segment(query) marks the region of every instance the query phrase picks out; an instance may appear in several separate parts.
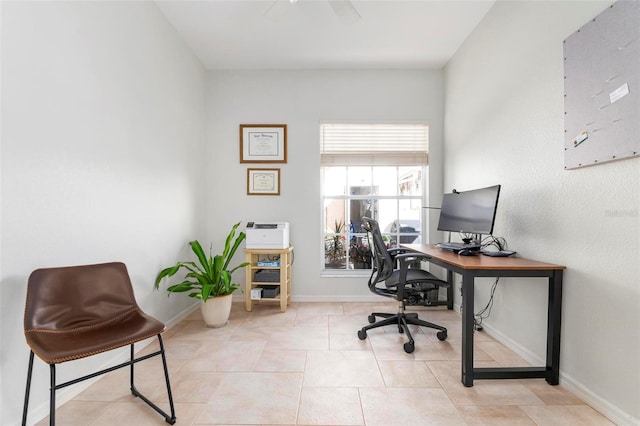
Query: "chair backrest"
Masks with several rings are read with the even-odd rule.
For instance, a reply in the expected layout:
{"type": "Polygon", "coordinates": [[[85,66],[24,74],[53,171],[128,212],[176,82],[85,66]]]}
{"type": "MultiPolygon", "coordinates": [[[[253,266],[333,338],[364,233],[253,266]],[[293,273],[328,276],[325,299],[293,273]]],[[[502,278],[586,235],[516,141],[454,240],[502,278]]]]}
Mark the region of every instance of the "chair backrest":
{"type": "Polygon", "coordinates": [[[24,330],[67,330],[93,326],[117,317],[122,314],[138,308],[126,267],[123,263],[116,262],[102,264],[49,268],[34,270],[28,280],[24,322],[24,330]]]}
{"type": "Polygon", "coordinates": [[[386,288],[377,288],[376,284],[386,280],[390,277],[394,269],[394,262],[387,250],[386,244],[385,244],[377,221],[371,218],[363,217],[362,220],[363,221],[362,228],[368,233],[370,246],[372,253],[372,272],[368,283],[370,290],[377,293],[386,295],[396,293],[387,291],[386,288]]]}

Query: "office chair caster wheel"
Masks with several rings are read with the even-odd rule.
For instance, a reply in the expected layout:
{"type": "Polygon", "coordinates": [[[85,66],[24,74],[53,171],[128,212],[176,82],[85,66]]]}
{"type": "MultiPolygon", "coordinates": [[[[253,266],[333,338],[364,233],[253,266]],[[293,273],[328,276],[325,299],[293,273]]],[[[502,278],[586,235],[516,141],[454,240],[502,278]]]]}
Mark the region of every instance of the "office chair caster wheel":
{"type": "Polygon", "coordinates": [[[368,322],[371,324],[375,323],[375,316],[372,314],[368,316],[368,322]]]}
{"type": "Polygon", "coordinates": [[[441,341],[442,341],[446,340],[447,336],[447,331],[439,331],[436,336],[441,341]]]}
{"type": "Polygon", "coordinates": [[[414,342],[413,342],[409,341],[411,342],[406,342],[404,345],[404,351],[407,353],[413,353],[415,349],[415,347],[414,342]]]}
{"type": "Polygon", "coordinates": [[[357,334],[360,340],[365,340],[367,336],[367,334],[365,330],[358,330],[357,334]]]}

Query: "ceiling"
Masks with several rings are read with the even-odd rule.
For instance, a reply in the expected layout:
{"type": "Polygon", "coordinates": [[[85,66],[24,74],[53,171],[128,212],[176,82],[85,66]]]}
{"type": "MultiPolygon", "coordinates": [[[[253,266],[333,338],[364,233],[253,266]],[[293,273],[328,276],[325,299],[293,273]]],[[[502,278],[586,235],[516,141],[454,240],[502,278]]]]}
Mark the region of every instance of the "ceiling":
{"type": "Polygon", "coordinates": [[[336,13],[328,0],[191,0],[156,0],[156,4],[207,69],[322,69],[367,68],[440,68],[444,66],[492,6],[495,0],[353,0],[351,4],[360,16],[336,13]],[[270,9],[274,4],[278,7],[277,13],[270,9]]]}

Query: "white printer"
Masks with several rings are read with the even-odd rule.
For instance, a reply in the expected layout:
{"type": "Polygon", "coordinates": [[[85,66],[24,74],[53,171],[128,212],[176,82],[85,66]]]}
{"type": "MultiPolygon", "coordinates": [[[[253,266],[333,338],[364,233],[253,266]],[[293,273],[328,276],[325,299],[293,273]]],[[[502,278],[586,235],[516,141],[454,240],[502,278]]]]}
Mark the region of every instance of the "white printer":
{"type": "Polygon", "coordinates": [[[246,229],[246,249],[285,249],[289,247],[289,222],[280,222],[262,223],[248,222],[246,229]]]}

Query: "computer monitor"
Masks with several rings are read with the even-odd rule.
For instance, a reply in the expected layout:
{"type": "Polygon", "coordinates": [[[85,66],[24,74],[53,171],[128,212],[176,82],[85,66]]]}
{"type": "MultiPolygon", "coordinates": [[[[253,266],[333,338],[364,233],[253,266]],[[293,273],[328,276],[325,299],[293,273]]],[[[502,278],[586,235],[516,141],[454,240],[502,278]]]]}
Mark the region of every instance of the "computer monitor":
{"type": "Polygon", "coordinates": [[[493,234],[493,229],[501,185],[496,185],[489,187],[461,192],[455,191],[451,193],[444,194],[440,215],[438,230],[471,234],[493,234]]]}

